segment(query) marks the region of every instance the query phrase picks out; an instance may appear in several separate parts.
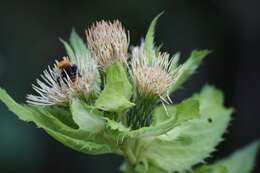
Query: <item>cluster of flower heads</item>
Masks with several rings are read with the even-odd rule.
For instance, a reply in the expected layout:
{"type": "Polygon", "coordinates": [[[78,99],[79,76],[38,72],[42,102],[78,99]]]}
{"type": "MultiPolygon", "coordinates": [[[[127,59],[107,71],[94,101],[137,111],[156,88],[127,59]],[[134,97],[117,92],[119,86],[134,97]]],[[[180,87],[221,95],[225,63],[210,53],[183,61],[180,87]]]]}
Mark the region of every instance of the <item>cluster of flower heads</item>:
{"type": "Polygon", "coordinates": [[[79,96],[87,98],[94,92],[98,94],[99,90],[98,76],[99,78],[99,70],[105,71],[107,67],[117,61],[122,63],[129,67],[129,72],[135,86],[137,93],[146,96],[157,96],[163,99],[167,95],[167,91],[174,81],[174,75],[171,70],[176,63],[175,58],[171,58],[168,53],[157,50],[153,57],[149,57],[149,55],[144,47],[143,41],[140,46],[133,47],[130,54],[128,53],[129,45],[129,35],[125,29],[119,21],[115,20],[116,21],[105,21],[97,22],[88,29],[86,31],[87,47],[85,52],[81,52],[78,56],[75,52],[75,57],[66,57],[59,61],[56,61],[53,68],[49,67],[45,70],[41,76],[42,80],[37,79],[38,86],[33,85],[33,88],[39,95],[27,95],[27,102],[36,105],[66,105],[72,96],[79,96]]]}

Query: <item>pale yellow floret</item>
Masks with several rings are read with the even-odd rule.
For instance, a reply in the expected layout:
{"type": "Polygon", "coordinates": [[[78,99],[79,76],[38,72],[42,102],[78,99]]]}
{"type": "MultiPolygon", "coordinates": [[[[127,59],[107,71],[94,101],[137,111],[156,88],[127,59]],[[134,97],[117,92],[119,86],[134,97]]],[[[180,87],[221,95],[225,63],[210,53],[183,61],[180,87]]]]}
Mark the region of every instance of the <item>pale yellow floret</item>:
{"type": "Polygon", "coordinates": [[[92,56],[98,63],[102,69],[104,69],[111,64],[116,61],[119,61],[125,63],[127,62],[129,41],[127,34],[121,23],[117,20],[116,20],[112,22],[108,21],[108,22],[102,20],[102,21],[94,23],[90,29],[86,30],[86,35],[89,49],[90,49],[92,56]]]}
{"type": "Polygon", "coordinates": [[[137,90],[140,94],[150,96],[158,96],[162,98],[166,95],[169,88],[173,83],[174,81],[173,76],[170,69],[172,65],[173,60],[170,60],[170,57],[168,53],[164,52],[163,53],[159,52],[153,58],[149,59],[151,57],[148,57],[146,52],[144,48],[144,44],[143,43],[138,47],[134,47],[132,50],[132,59],[131,64],[132,70],[132,74],[131,74],[137,88],[137,90]]]}

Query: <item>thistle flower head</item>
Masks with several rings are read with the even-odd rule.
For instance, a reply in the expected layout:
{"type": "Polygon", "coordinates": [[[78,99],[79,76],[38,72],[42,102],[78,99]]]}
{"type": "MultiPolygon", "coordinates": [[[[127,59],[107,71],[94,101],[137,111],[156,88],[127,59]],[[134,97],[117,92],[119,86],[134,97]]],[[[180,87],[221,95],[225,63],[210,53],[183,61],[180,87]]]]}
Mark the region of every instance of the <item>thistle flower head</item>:
{"type": "Polygon", "coordinates": [[[158,52],[156,55],[156,57],[150,58],[147,54],[144,48],[144,44],[142,42],[140,47],[134,47],[132,50],[132,64],[131,62],[132,69],[132,73],[133,79],[137,87],[137,90],[139,94],[147,96],[157,96],[161,97],[165,95],[167,91],[173,82],[173,80],[170,69],[173,63],[173,62],[170,58],[169,54],[165,52],[164,53],[158,52]]]}
{"type": "Polygon", "coordinates": [[[66,105],[70,101],[71,97],[76,96],[82,96],[86,98],[90,95],[93,90],[98,90],[95,81],[97,73],[96,66],[93,60],[89,59],[76,58],[73,63],[68,57],[63,57],[62,61],[57,61],[52,68],[49,65],[48,69],[44,70],[41,76],[42,80],[37,79],[36,82],[39,86],[32,84],[33,88],[39,95],[33,95],[31,94],[27,96],[27,103],[35,105],[43,105],[41,106],[50,105],[66,105]]]}
{"type": "Polygon", "coordinates": [[[92,27],[86,31],[86,35],[88,44],[88,46],[95,60],[96,59],[101,68],[104,69],[111,64],[116,61],[120,61],[126,63],[128,55],[129,38],[126,33],[126,32],[121,23],[117,20],[113,21],[114,22],[109,21],[107,22],[102,20],[102,21],[96,23],[92,25],[92,27]]]}

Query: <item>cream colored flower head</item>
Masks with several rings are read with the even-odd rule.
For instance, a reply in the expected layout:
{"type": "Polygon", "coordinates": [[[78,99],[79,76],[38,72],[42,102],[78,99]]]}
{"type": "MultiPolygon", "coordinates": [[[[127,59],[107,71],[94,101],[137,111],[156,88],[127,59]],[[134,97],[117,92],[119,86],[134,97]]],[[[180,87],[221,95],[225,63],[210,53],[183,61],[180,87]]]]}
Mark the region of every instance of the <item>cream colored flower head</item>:
{"type": "Polygon", "coordinates": [[[93,57],[98,63],[102,69],[104,69],[114,62],[119,61],[125,63],[127,62],[128,54],[129,41],[129,37],[126,32],[121,23],[117,20],[111,22],[111,21],[106,22],[106,21],[101,20],[103,21],[97,22],[92,25],[91,29],[86,30],[86,34],[88,45],[89,48],[93,57]]]}
{"type": "Polygon", "coordinates": [[[60,61],[56,61],[53,68],[49,66],[47,70],[45,70],[41,76],[42,80],[37,79],[37,85],[33,84],[33,88],[37,93],[37,95],[33,95],[31,94],[27,96],[27,103],[34,105],[40,105],[44,106],[49,105],[66,105],[74,95],[75,96],[88,97],[93,90],[98,90],[98,87],[96,83],[97,71],[97,67],[92,59],[77,58],[73,61],[66,57],[62,57],[64,58],[60,61]]]}
{"type": "Polygon", "coordinates": [[[162,98],[166,95],[169,88],[173,83],[174,82],[173,75],[171,72],[172,66],[173,66],[177,63],[173,62],[177,59],[170,59],[170,55],[168,53],[164,52],[165,53],[157,52],[155,56],[156,57],[148,57],[148,55],[144,48],[144,44],[143,41],[139,47],[133,47],[132,50],[132,54],[131,52],[132,59],[131,64],[132,74],[131,74],[135,83],[138,94],[139,94],[147,96],[158,96],[162,98]]]}

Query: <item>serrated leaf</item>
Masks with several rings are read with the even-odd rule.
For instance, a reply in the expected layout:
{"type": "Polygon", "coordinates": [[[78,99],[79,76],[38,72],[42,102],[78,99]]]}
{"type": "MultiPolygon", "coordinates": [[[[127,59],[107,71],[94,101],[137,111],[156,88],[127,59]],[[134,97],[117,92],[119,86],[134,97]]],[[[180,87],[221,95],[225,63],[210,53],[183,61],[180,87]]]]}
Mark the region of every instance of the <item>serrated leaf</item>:
{"type": "Polygon", "coordinates": [[[115,63],[111,65],[107,68],[106,74],[106,78],[107,76],[105,87],[103,91],[101,93],[99,97],[96,101],[95,105],[97,108],[105,111],[118,112],[122,111],[135,105],[129,101],[130,98],[132,94],[132,87],[129,81],[125,70],[122,64],[120,63],[115,63]]]}
{"type": "Polygon", "coordinates": [[[44,107],[33,106],[21,105],[17,103],[2,89],[0,89],[0,98],[6,106],[22,120],[29,122],[34,122],[38,127],[42,128],[48,132],[52,134],[53,137],[61,142],[65,145],[69,146],[73,149],[76,149],[77,151],[81,151],[85,153],[94,154],[92,153],[99,154],[115,152],[113,151],[116,150],[109,145],[107,145],[105,140],[98,136],[94,136],[90,133],[86,131],[80,129],[76,129],[69,126],[65,124],[54,116],[51,114],[55,112],[53,112],[48,109],[44,107]],[[97,149],[100,148],[100,150],[97,149]]]}
{"type": "Polygon", "coordinates": [[[253,169],[256,157],[258,151],[260,146],[259,141],[257,141],[237,151],[228,157],[216,162],[215,164],[209,165],[204,165],[194,170],[193,173],[251,173],[252,169],[253,169]]]}
{"type": "MultiPolygon", "coordinates": [[[[40,121],[35,122],[38,126],[42,128],[49,134],[54,138],[65,145],[77,151],[82,152],[86,154],[102,154],[115,152],[116,148],[108,144],[107,143],[106,139],[103,138],[102,133],[99,133],[102,129],[98,129],[99,127],[96,127],[98,130],[94,129],[91,130],[89,126],[84,125],[84,126],[81,124],[78,129],[73,129],[69,128],[57,120],[51,113],[47,112],[45,108],[35,108],[31,110],[35,114],[40,114],[41,119],[45,123],[39,122],[40,121]]],[[[83,117],[83,119],[82,123],[85,122],[83,117]]]]}
{"type": "Polygon", "coordinates": [[[189,169],[192,166],[202,161],[209,156],[209,155],[214,149],[218,143],[222,140],[222,136],[226,129],[228,125],[232,111],[232,109],[228,109],[223,106],[223,96],[221,92],[213,87],[207,86],[203,88],[200,94],[196,94],[191,98],[198,100],[200,107],[199,111],[201,117],[198,119],[191,120],[183,123],[179,126],[170,131],[166,135],[162,135],[154,140],[147,141],[147,146],[143,157],[158,167],[164,170],[169,172],[176,171],[181,171],[189,169]]]}
{"type": "Polygon", "coordinates": [[[257,141],[237,151],[230,156],[222,160],[218,161],[216,165],[221,165],[226,167],[228,171],[228,173],[251,173],[252,169],[253,170],[257,153],[259,149],[260,145],[259,141],[257,141]]]}
{"type": "Polygon", "coordinates": [[[91,133],[97,133],[101,131],[104,127],[104,121],[100,112],[97,111],[90,107],[88,107],[82,103],[81,102],[79,99],[80,98],[73,98],[71,103],[70,106],[72,117],[75,122],[81,129],[91,133]]]}
{"type": "Polygon", "coordinates": [[[162,11],[161,13],[156,16],[152,21],[148,29],[145,39],[144,44],[144,48],[147,54],[147,56],[149,59],[148,63],[149,62],[150,64],[155,57],[156,51],[154,44],[154,40],[155,28],[157,21],[159,18],[163,13],[162,11]]]}
{"type": "Polygon", "coordinates": [[[170,92],[173,92],[180,88],[183,83],[193,74],[201,63],[204,58],[211,52],[207,50],[202,50],[198,51],[196,50],[192,52],[190,56],[183,64],[178,67],[178,70],[176,74],[176,81],[172,86],[170,90],[170,92]]]}

